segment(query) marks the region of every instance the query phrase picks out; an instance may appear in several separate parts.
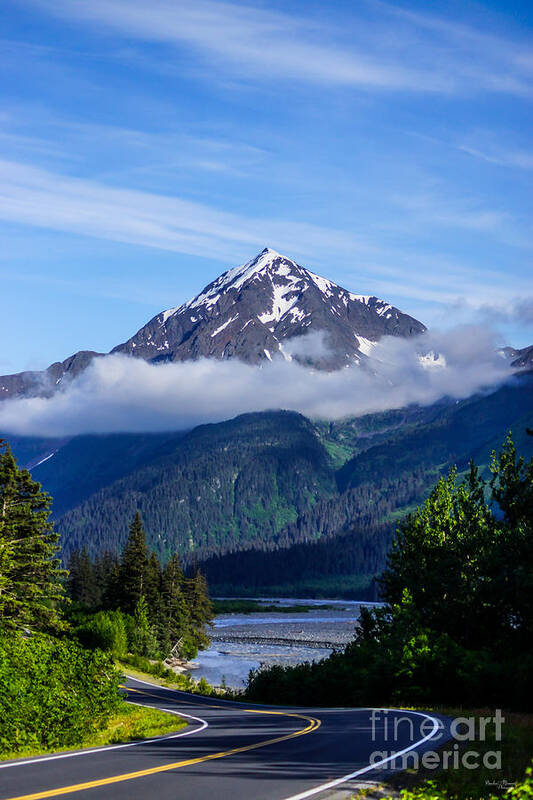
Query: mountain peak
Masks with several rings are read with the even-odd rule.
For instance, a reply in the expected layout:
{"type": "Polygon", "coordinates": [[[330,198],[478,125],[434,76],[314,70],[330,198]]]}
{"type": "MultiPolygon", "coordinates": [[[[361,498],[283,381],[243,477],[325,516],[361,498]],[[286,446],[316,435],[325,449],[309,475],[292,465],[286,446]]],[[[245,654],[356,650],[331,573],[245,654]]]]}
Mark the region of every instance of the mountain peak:
{"type": "MultiPolygon", "coordinates": [[[[191,360],[202,358],[237,359],[252,364],[258,364],[279,357],[326,369],[337,369],[354,363],[363,365],[371,357],[376,342],[383,336],[409,337],[424,332],[426,326],[384,301],[372,295],[358,295],[310,271],[268,246],[249,261],[226,271],[208,285],[194,298],[180,306],[161,312],[129,339],[111,350],[154,363],[191,360]],[[305,334],[316,334],[312,338],[301,339],[305,334]]],[[[96,354],[80,354],[50,367],[45,373],[8,376],[0,379],[0,399],[16,395],[37,395],[56,391],[65,374],[74,375],[83,370],[96,354]]]]}
{"type": "Polygon", "coordinates": [[[310,271],[270,247],[266,247],[249,261],[226,271],[208,285],[194,298],[178,307],[162,312],[127,342],[115,348],[115,352],[123,352],[150,360],[169,360],[178,361],[203,357],[237,358],[252,364],[271,359],[277,355],[291,360],[290,348],[283,348],[288,340],[310,333],[319,333],[323,344],[319,358],[297,355],[295,359],[330,369],[365,360],[375,344],[383,335],[409,336],[424,332],[425,326],[377,297],[368,295],[357,295],[310,271]]]}

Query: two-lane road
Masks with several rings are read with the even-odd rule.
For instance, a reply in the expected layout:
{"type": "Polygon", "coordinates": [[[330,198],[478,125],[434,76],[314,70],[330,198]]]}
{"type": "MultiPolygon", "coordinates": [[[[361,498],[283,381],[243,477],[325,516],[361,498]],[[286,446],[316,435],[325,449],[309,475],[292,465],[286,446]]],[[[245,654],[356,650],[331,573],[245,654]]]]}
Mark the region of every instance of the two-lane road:
{"type": "Polygon", "coordinates": [[[177,733],[150,740],[0,764],[0,800],[40,800],[57,797],[75,797],[79,800],[179,800],[184,797],[199,800],[303,800],[308,797],[320,798],[356,779],[377,779],[385,772],[401,766],[398,755],[437,748],[446,738],[446,724],[433,715],[406,711],[358,709],[309,709],[254,706],[191,695],[130,679],[127,685],[130,700],[176,713],[188,719],[189,725],[177,733]]]}

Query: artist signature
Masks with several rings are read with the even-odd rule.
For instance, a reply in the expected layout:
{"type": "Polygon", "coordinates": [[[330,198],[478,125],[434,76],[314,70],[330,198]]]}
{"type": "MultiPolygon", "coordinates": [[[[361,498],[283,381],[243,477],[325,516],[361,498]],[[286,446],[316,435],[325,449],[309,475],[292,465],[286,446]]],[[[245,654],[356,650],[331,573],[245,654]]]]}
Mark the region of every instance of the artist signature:
{"type": "Polygon", "coordinates": [[[499,781],[486,781],[486,786],[499,789],[506,789],[511,788],[515,786],[515,782],[509,782],[506,780],[499,781]]]}

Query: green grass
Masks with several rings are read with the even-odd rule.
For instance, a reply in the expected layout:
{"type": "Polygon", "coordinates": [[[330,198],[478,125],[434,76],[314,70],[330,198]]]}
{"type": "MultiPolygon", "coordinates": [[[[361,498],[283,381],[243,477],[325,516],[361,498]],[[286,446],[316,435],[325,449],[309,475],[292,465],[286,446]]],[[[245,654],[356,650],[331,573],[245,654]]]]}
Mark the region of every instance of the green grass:
{"type": "Polygon", "coordinates": [[[355,454],[353,447],[344,445],[338,442],[325,439],[321,440],[330,457],[334,469],[338,469],[355,454]]]}
{"type": "Polygon", "coordinates": [[[91,746],[102,746],[108,744],[127,742],[139,739],[149,738],[180,730],[187,725],[185,720],[174,714],[166,713],[154,708],[148,708],[127,704],[121,713],[114,716],[104,730],[99,732],[92,740],[91,746]]]}
{"type": "MultiPolygon", "coordinates": [[[[135,740],[154,737],[177,731],[187,724],[185,720],[173,714],[169,714],[156,709],[132,705],[125,702],[119,712],[113,715],[103,729],[91,732],[83,742],[80,749],[130,742],[135,740]]],[[[0,756],[0,760],[17,759],[64,751],[72,748],[60,748],[52,750],[34,749],[28,748],[11,753],[4,753],[0,756]]]]}
{"type": "Polygon", "coordinates": [[[177,673],[169,669],[165,669],[162,671],[157,669],[158,663],[153,664],[147,659],[136,658],[131,660],[134,663],[128,663],[131,659],[125,659],[117,661],[117,667],[127,674],[135,678],[148,681],[157,685],[184,691],[193,691],[196,682],[187,674],[177,673]]]}
{"type": "Polygon", "coordinates": [[[198,682],[187,673],[176,673],[172,670],[166,668],[162,673],[158,668],[159,661],[152,665],[147,659],[140,659],[136,656],[135,661],[137,665],[133,666],[127,661],[117,661],[117,667],[129,676],[171,689],[175,689],[205,696],[215,696],[227,699],[239,699],[239,692],[230,689],[211,686],[203,677],[198,682]]]}
{"type": "MultiPolygon", "coordinates": [[[[495,797],[505,797],[505,785],[522,781],[527,767],[531,764],[533,756],[533,714],[525,714],[510,712],[503,712],[505,721],[502,727],[502,741],[495,741],[494,726],[487,727],[487,736],[485,741],[466,742],[460,745],[460,751],[470,750],[480,752],[480,767],[475,769],[467,769],[461,763],[458,769],[451,768],[444,770],[410,769],[393,777],[379,788],[386,793],[380,797],[398,797],[398,791],[402,800],[488,800],[495,797]],[[483,753],[496,750],[501,752],[502,770],[488,769],[482,765],[483,753]],[[499,788],[494,784],[502,784],[499,788]]],[[[485,717],[494,715],[494,709],[473,710],[457,709],[439,709],[442,713],[452,717],[485,717]]],[[[443,744],[442,750],[450,750],[453,746],[453,742],[443,744]]],[[[523,795],[524,798],[533,797],[533,793],[523,795]]],[[[369,796],[360,793],[360,797],[369,796]]]]}

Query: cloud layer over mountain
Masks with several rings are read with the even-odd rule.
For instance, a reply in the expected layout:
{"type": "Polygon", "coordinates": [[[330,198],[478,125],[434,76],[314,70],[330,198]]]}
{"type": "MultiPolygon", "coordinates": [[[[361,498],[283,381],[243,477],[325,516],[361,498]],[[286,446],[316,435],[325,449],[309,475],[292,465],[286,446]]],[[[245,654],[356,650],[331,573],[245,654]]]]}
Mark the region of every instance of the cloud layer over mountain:
{"type": "MultiPolygon", "coordinates": [[[[497,352],[493,333],[486,327],[463,327],[444,333],[432,332],[410,340],[384,336],[373,354],[372,371],[356,365],[333,372],[316,371],[280,358],[261,366],[249,365],[234,360],[220,361],[212,359],[155,365],[118,354],[96,359],[88,369],[49,398],[14,399],[0,403],[0,430],[5,434],[59,436],[86,433],[158,431],[189,428],[198,424],[225,420],[241,413],[281,408],[299,411],[307,416],[333,419],[401,407],[412,403],[429,404],[444,396],[460,399],[497,385],[511,377],[510,366],[497,352]]],[[[298,345],[300,355],[309,346],[311,356],[316,351],[317,341],[301,339],[298,345]]]]}

